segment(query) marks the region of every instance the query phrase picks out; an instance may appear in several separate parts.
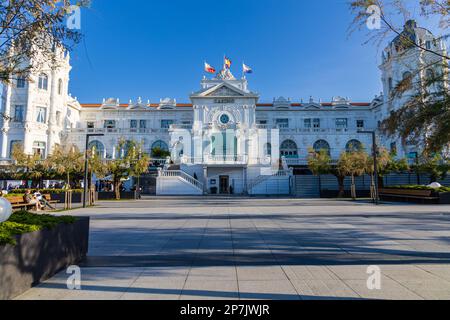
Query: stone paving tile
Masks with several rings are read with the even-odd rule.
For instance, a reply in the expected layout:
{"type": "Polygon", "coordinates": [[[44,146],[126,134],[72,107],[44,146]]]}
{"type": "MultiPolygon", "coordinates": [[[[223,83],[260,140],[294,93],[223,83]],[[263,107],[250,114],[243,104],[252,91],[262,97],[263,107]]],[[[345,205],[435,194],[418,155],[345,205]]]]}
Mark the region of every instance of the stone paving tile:
{"type": "Polygon", "coordinates": [[[291,280],[338,280],[339,278],[325,266],[306,266],[291,265],[287,266],[282,266],[287,275],[291,280]]]}
{"type": "Polygon", "coordinates": [[[28,299],[180,299],[184,287],[191,297],[227,299],[219,295],[238,294],[237,285],[243,299],[322,299],[337,298],[396,299],[449,299],[450,285],[450,216],[441,214],[450,210],[449,206],[382,205],[377,207],[360,202],[292,199],[151,198],[139,202],[101,203],[95,208],[76,210],[70,214],[92,216],[89,258],[82,264],[83,292],[71,292],[65,289],[67,276],[63,272],[19,298],[28,299]],[[382,291],[370,291],[366,287],[368,265],[379,265],[383,273],[382,291]]]}
{"type": "Polygon", "coordinates": [[[383,278],[381,285],[381,290],[372,290],[368,289],[366,281],[356,280],[344,280],[347,286],[348,286],[361,297],[366,299],[383,300],[423,300],[424,298],[409,290],[398,283],[394,281],[383,278]]]}
{"type": "Polygon", "coordinates": [[[331,299],[331,300],[340,299],[360,299],[361,297],[344,283],[343,281],[339,280],[293,280],[292,283],[296,289],[299,294],[301,299],[304,300],[331,299]]]}
{"type": "Polygon", "coordinates": [[[237,266],[237,273],[239,282],[247,280],[258,280],[262,281],[271,280],[288,280],[288,279],[282,268],[279,266],[269,266],[249,267],[237,266]]]}
{"type": "Polygon", "coordinates": [[[236,267],[232,266],[227,267],[194,267],[189,271],[188,281],[210,281],[214,280],[215,281],[237,281],[236,267]]]}
{"type": "Polygon", "coordinates": [[[239,281],[239,288],[240,298],[243,300],[300,300],[300,298],[291,282],[286,280],[265,280],[263,281],[239,281]]]}
{"type": "Polygon", "coordinates": [[[183,289],[182,294],[180,298],[182,300],[216,300],[218,299],[235,300],[239,299],[238,284],[236,280],[209,280],[201,279],[197,280],[188,278],[188,279],[183,289]]]}
{"type": "Polygon", "coordinates": [[[156,279],[152,278],[140,277],[126,290],[122,294],[120,298],[122,300],[176,300],[180,297],[183,287],[185,283],[185,279],[181,278],[176,278],[156,279]]]}

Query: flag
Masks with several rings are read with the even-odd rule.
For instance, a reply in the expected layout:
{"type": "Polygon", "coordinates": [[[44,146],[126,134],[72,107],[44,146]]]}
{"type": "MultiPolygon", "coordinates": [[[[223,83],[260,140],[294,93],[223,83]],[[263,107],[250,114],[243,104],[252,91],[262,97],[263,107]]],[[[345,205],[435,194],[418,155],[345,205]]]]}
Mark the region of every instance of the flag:
{"type": "Polygon", "coordinates": [[[245,75],[245,73],[249,74],[253,73],[253,72],[252,68],[251,68],[245,64],[243,64],[243,71],[245,75]]]}
{"type": "Polygon", "coordinates": [[[205,72],[214,74],[215,72],[216,74],[216,69],[214,68],[209,64],[205,62],[205,72]]]}
{"type": "Polygon", "coordinates": [[[230,69],[231,68],[232,62],[229,58],[225,57],[225,61],[224,64],[227,69],[230,69]]]}

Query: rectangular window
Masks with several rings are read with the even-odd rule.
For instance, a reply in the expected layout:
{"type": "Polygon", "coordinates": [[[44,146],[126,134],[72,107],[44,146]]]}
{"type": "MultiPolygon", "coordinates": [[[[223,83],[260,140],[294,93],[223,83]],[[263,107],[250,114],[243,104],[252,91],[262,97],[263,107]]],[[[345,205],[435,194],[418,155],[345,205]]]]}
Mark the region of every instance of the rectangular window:
{"type": "Polygon", "coordinates": [[[304,127],[308,129],[310,129],[312,127],[311,120],[312,119],[304,119],[304,127]]]}
{"type": "Polygon", "coordinates": [[[146,129],[147,127],[147,121],[145,120],[140,120],[139,125],[140,129],[146,129]]]}
{"type": "Polygon", "coordinates": [[[104,123],[104,128],[109,129],[115,129],[116,127],[116,121],[114,120],[105,120],[104,123]]]}
{"type": "Polygon", "coordinates": [[[427,50],[431,50],[432,49],[432,45],[431,41],[426,41],[426,48],[427,50]]]}
{"type": "Polygon", "coordinates": [[[257,120],[257,124],[262,125],[267,125],[267,120],[257,120]]]}
{"type": "Polygon", "coordinates": [[[169,129],[171,125],[175,124],[174,123],[174,120],[161,120],[161,128],[164,129],[169,129]]]}
{"type": "Polygon", "coordinates": [[[14,117],[13,121],[15,122],[22,123],[24,120],[25,110],[25,106],[21,105],[16,105],[14,109],[14,117]]]}
{"type": "Polygon", "coordinates": [[[38,155],[40,158],[41,159],[45,159],[46,153],[46,143],[44,142],[34,142],[33,145],[33,153],[34,155],[38,155]]]}
{"type": "Polygon", "coordinates": [[[276,125],[281,129],[285,129],[289,128],[289,119],[276,119],[276,125]]]}
{"type": "Polygon", "coordinates": [[[21,77],[17,79],[17,88],[25,88],[26,82],[25,78],[21,77]]]}
{"type": "Polygon", "coordinates": [[[321,123],[320,119],[314,119],[313,122],[313,127],[315,128],[319,128],[321,127],[321,123]]]}
{"type": "Polygon", "coordinates": [[[340,118],[336,119],[336,128],[339,129],[347,129],[348,127],[348,119],[346,118],[340,118]]]}
{"type": "Polygon", "coordinates": [[[357,120],[357,129],[363,129],[365,128],[365,124],[364,120],[357,120]]]}
{"type": "Polygon", "coordinates": [[[87,122],[87,128],[90,129],[94,129],[95,127],[95,123],[93,122],[87,122]]]}
{"type": "Polygon", "coordinates": [[[130,123],[130,128],[133,129],[137,129],[137,120],[131,120],[130,123]]]}
{"type": "Polygon", "coordinates": [[[45,124],[47,120],[47,108],[43,107],[37,107],[36,110],[36,120],[38,123],[42,123],[45,124]]]}

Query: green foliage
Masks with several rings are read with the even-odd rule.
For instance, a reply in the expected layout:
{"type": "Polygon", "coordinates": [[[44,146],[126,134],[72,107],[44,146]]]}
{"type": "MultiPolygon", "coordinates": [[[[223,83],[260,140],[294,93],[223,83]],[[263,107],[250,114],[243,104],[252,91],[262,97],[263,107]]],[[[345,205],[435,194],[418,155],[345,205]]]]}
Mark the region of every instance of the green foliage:
{"type": "Polygon", "coordinates": [[[328,150],[321,150],[318,152],[311,148],[309,151],[308,163],[308,167],[314,175],[320,175],[327,174],[331,172],[331,158],[329,154],[328,150]]]}
{"type": "Polygon", "coordinates": [[[385,188],[388,189],[397,189],[416,190],[431,190],[442,193],[449,192],[450,192],[450,187],[432,188],[427,186],[417,185],[403,185],[399,186],[390,186],[385,188]]]}
{"type": "Polygon", "coordinates": [[[153,158],[164,159],[171,156],[171,153],[169,151],[162,149],[158,147],[156,147],[152,149],[152,156],[153,158]]]}
{"type": "Polygon", "coordinates": [[[16,243],[15,236],[44,229],[52,229],[61,223],[68,224],[73,224],[76,220],[76,218],[69,216],[58,217],[50,215],[40,215],[32,214],[26,211],[19,211],[21,212],[14,213],[7,222],[0,223],[0,245],[9,244],[13,245],[16,243]]]}

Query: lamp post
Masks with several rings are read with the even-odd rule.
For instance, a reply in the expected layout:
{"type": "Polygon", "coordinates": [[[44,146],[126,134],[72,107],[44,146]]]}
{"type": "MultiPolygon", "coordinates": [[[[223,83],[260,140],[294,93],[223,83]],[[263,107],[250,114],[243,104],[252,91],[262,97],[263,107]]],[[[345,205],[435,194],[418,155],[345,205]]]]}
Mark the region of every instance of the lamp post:
{"type": "Polygon", "coordinates": [[[374,131],[358,131],[358,133],[365,134],[371,134],[372,136],[373,155],[374,163],[374,177],[375,181],[374,202],[377,206],[379,203],[379,194],[378,173],[377,152],[378,150],[376,138],[376,132],[374,131]]]}
{"type": "Polygon", "coordinates": [[[89,143],[89,139],[92,137],[102,137],[105,135],[103,134],[87,134],[86,137],[85,156],[84,181],[83,204],[83,208],[85,208],[87,207],[86,202],[87,193],[88,175],[88,155],[89,143]]]}

